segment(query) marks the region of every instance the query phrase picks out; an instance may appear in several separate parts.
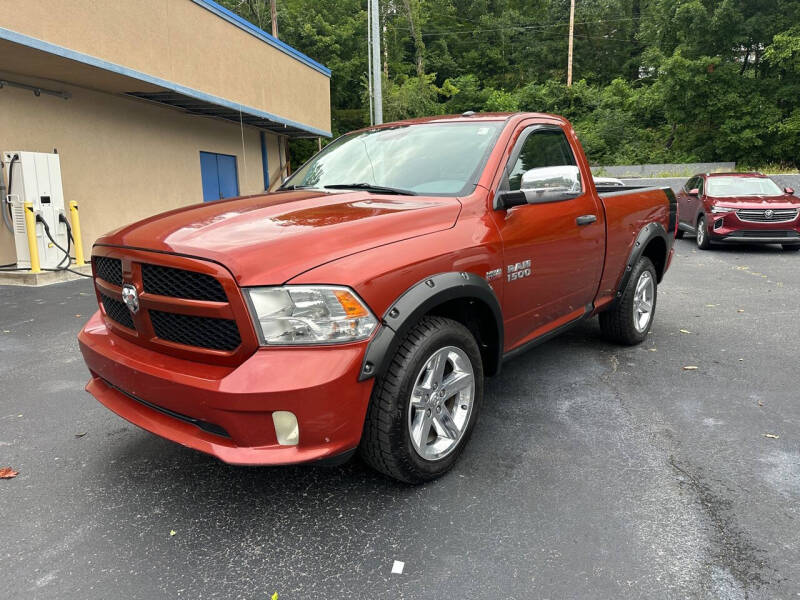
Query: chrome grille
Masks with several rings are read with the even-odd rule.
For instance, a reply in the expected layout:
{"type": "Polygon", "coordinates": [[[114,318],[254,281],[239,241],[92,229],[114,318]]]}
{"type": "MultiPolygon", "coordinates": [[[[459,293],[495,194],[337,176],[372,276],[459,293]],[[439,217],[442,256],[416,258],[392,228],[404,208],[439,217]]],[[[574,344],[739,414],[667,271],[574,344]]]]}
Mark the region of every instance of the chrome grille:
{"type": "Polygon", "coordinates": [[[789,222],[795,220],[798,215],[798,209],[741,209],[736,211],[736,213],[739,219],[746,222],[771,223],[789,222]]]}

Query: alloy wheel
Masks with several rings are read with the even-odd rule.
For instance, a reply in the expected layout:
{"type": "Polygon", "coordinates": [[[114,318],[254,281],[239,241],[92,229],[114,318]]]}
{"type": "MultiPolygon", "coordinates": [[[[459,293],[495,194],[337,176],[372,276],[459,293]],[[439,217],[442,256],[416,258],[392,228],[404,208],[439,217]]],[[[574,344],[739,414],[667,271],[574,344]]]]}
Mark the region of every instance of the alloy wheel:
{"type": "Polygon", "coordinates": [[[410,400],[407,423],[409,435],[413,446],[418,455],[426,460],[438,460],[446,456],[456,448],[463,437],[469,423],[475,396],[475,379],[472,365],[466,353],[458,347],[448,346],[436,350],[426,361],[416,377],[410,400]]]}
{"type": "Polygon", "coordinates": [[[651,273],[645,270],[641,274],[634,291],[633,308],[634,327],[640,333],[646,330],[651,320],[654,306],[653,305],[655,294],[655,284],[651,273]]]}

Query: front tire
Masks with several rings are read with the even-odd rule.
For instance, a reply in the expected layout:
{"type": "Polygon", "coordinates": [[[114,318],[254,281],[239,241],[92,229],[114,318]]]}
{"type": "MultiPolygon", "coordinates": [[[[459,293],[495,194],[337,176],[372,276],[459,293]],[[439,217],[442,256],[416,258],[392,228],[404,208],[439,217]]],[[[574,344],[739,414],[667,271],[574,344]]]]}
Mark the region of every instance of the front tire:
{"type": "Polygon", "coordinates": [[[641,343],[646,337],[651,327],[655,313],[657,297],[657,274],[653,264],[648,257],[642,257],[635,263],[625,288],[613,308],[599,314],[599,320],[601,332],[606,339],[624,345],[635,345],[641,343]]]}
{"type": "Polygon", "coordinates": [[[439,477],[452,467],[469,439],[476,420],[483,395],[483,370],[479,347],[470,331],[461,323],[442,317],[429,316],[424,318],[405,335],[385,373],[375,383],[365,422],[360,451],[362,458],[379,472],[404,482],[417,484],[439,477]]]}
{"type": "Polygon", "coordinates": [[[704,215],[699,217],[697,224],[697,237],[696,239],[698,248],[703,250],[707,250],[711,247],[710,238],[709,234],[707,230],[706,219],[704,215]]]}

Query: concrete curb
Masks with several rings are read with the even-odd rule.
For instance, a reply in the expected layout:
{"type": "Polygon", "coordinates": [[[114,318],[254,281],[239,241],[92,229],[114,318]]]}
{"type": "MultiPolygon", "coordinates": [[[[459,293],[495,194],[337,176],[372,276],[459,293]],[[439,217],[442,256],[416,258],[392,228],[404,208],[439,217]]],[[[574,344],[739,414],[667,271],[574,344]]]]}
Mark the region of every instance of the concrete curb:
{"type": "MultiPolygon", "coordinates": [[[[36,287],[44,286],[82,278],[78,275],[68,271],[44,271],[35,274],[28,271],[4,271],[0,270],[0,285],[6,285],[36,287]]],[[[91,265],[87,264],[81,267],[73,266],[70,268],[80,273],[91,275],[91,265]]]]}

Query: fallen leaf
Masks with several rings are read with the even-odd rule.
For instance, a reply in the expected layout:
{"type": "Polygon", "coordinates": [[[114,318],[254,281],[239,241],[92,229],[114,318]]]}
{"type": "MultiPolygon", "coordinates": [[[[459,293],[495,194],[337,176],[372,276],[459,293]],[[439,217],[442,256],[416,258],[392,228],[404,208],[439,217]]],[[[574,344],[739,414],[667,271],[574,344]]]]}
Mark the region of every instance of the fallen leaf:
{"type": "Polygon", "coordinates": [[[685,366],[684,365],[683,370],[698,370],[698,367],[696,366],[690,365],[689,366],[685,366]]]}
{"type": "Polygon", "coordinates": [[[738,309],[737,312],[739,313],[743,313],[745,312],[744,309],[738,309]]]}
{"type": "Polygon", "coordinates": [[[764,437],[772,439],[779,439],[780,436],[775,434],[766,433],[765,432],[764,437]]]}
{"type": "Polygon", "coordinates": [[[0,470],[0,479],[8,479],[16,477],[18,475],[18,471],[15,470],[10,467],[2,467],[0,470]]]}
{"type": "Polygon", "coordinates": [[[684,329],[680,329],[680,332],[685,334],[689,334],[692,333],[688,330],[684,329]]]}
{"type": "Polygon", "coordinates": [[[763,402],[760,400],[757,401],[758,406],[764,406],[763,402]]]}
{"type": "Polygon", "coordinates": [[[742,362],[745,360],[742,358],[737,359],[741,362],[742,362]]]}
{"type": "Polygon", "coordinates": [[[708,308],[712,308],[718,306],[717,304],[706,304],[705,306],[708,308]]]}
{"type": "Polygon", "coordinates": [[[77,318],[79,318],[83,315],[79,314],[76,314],[75,317],[77,318]]]}
{"type": "Polygon", "coordinates": [[[273,593],[270,599],[271,600],[278,600],[278,593],[276,592],[274,593],[273,593]]]}
{"type": "Polygon", "coordinates": [[[651,352],[655,352],[658,350],[655,348],[650,348],[649,351],[651,352]]]}
{"type": "Polygon", "coordinates": [[[171,536],[169,537],[175,536],[177,532],[174,530],[170,530],[169,535],[171,536]]]}
{"type": "Polygon", "coordinates": [[[76,433],[75,436],[76,438],[80,438],[85,436],[87,432],[82,432],[80,433],[76,433]]]}

